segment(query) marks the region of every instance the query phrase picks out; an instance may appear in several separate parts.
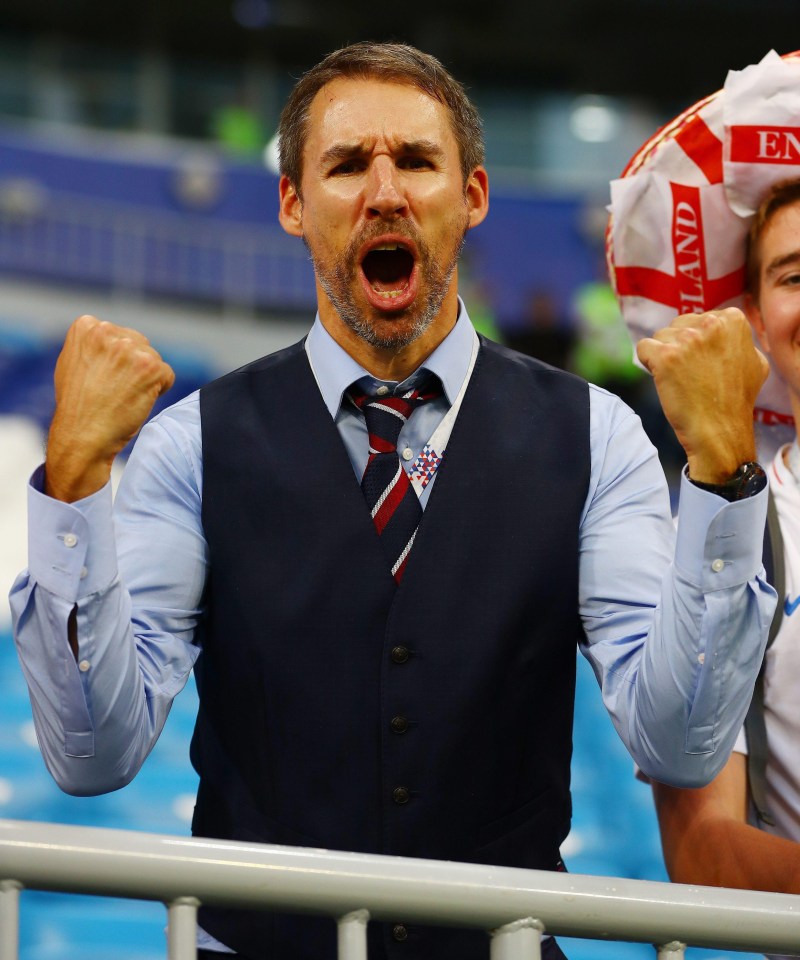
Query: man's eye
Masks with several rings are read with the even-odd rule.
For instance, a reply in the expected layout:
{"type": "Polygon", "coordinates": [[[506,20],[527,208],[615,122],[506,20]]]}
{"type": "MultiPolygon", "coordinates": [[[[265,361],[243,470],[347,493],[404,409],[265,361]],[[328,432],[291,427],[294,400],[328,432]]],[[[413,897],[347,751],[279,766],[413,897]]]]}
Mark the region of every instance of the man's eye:
{"type": "Polygon", "coordinates": [[[358,161],[351,160],[347,161],[344,161],[336,165],[331,171],[331,175],[335,176],[351,174],[357,172],[360,168],[358,161]]]}
{"type": "Polygon", "coordinates": [[[783,280],[783,284],[792,286],[796,285],[800,285],[800,273],[793,273],[786,276],[783,280]]]}
{"type": "Polygon", "coordinates": [[[407,157],[400,161],[400,166],[405,169],[418,170],[431,169],[432,165],[431,161],[423,157],[407,157]]]}

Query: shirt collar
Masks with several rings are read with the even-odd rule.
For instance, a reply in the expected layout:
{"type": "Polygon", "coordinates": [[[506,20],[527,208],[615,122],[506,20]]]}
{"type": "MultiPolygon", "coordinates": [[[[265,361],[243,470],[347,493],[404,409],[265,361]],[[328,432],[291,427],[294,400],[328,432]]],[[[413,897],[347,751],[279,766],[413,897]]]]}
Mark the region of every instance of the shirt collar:
{"type": "MultiPolygon", "coordinates": [[[[317,383],[328,411],[334,419],[337,414],[345,391],[356,381],[366,377],[367,392],[372,392],[384,381],[379,381],[347,353],[330,335],[317,315],[306,341],[305,347],[317,383]]],[[[468,373],[474,339],[476,335],[463,302],[458,298],[459,314],[454,328],[418,369],[435,374],[441,381],[444,393],[450,406],[454,402],[468,373]]],[[[415,371],[408,380],[417,375],[415,371]]]]}

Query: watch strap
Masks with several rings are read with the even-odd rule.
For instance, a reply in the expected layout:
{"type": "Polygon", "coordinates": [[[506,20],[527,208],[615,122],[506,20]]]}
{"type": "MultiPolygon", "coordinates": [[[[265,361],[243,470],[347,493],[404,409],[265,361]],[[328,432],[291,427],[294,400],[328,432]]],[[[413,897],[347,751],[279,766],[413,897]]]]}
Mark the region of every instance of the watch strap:
{"type": "Polygon", "coordinates": [[[688,475],[688,479],[697,487],[722,497],[730,502],[734,502],[745,499],[758,493],[766,487],[767,479],[765,471],[757,461],[750,461],[739,466],[736,472],[727,480],[717,484],[711,484],[698,481],[688,475]]]}

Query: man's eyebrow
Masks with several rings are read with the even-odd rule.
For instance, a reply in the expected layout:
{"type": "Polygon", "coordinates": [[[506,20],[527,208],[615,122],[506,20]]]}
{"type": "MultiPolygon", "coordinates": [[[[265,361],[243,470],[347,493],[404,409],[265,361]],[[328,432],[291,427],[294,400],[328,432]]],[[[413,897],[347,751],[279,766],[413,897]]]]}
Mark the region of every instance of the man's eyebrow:
{"type": "Polygon", "coordinates": [[[771,276],[778,271],[787,266],[800,262],[800,250],[796,250],[774,259],[767,265],[765,272],[767,276],[771,276]]]}
{"type": "MultiPolygon", "coordinates": [[[[346,142],[332,145],[321,154],[320,160],[323,165],[334,164],[347,160],[367,156],[371,151],[367,145],[359,142],[346,142]]],[[[445,154],[443,149],[435,140],[419,139],[418,140],[402,141],[393,148],[393,153],[400,156],[414,155],[418,156],[441,157],[445,154]]]]}
{"type": "Polygon", "coordinates": [[[352,142],[354,143],[343,143],[335,144],[324,151],[320,157],[320,161],[324,164],[335,163],[365,155],[369,152],[364,144],[352,142]]]}
{"type": "Polygon", "coordinates": [[[397,152],[406,155],[443,156],[445,152],[438,142],[432,140],[422,139],[403,142],[397,152]]]}

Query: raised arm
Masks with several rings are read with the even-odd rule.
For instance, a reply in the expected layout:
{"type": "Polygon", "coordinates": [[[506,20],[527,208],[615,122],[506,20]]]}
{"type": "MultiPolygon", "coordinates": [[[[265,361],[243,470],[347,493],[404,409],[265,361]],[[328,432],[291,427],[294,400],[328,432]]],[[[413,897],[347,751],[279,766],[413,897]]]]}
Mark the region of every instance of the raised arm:
{"type": "Polygon", "coordinates": [[[142,334],[132,329],[120,327],[88,315],[78,318],[70,327],[55,369],[56,407],[48,438],[45,472],[45,494],[59,500],[70,503],[82,499],[99,490],[109,481],[114,458],[139,431],[159,396],[172,386],[175,375],[142,334]]]}
{"type": "Polygon", "coordinates": [[[15,639],[29,690],[39,742],[50,772],[65,791],[78,794],[102,793],[122,786],[134,776],[157,739],[174,697],[184,684],[198,653],[192,642],[204,585],[206,549],[199,518],[201,480],[197,402],[180,404],[145,427],[124,472],[117,499],[123,505],[114,523],[109,475],[114,457],[137,432],[159,394],[172,383],[172,372],[141,334],[82,316],[71,328],[56,369],[57,408],[50,433],[46,466],[35,473],[29,489],[29,569],[19,577],[10,594],[15,639]]]}
{"type": "MultiPolygon", "coordinates": [[[[602,438],[581,529],[581,613],[587,640],[581,647],[596,672],[611,719],[638,765],[650,777],[679,786],[696,787],[709,783],[724,766],[743,722],[763,652],[776,595],[760,574],[767,491],[733,502],[682,479],[680,508],[681,520],[676,543],[663,473],[656,455],[633,414],[618,404],[609,419],[596,421],[602,438]]],[[[690,476],[704,484],[724,483],[741,464],[755,459],[751,409],[766,372],[766,361],[754,347],[748,326],[739,311],[725,310],[712,315],[678,318],[669,328],[639,345],[640,356],[654,374],[662,403],[688,455],[690,476]]]]}

